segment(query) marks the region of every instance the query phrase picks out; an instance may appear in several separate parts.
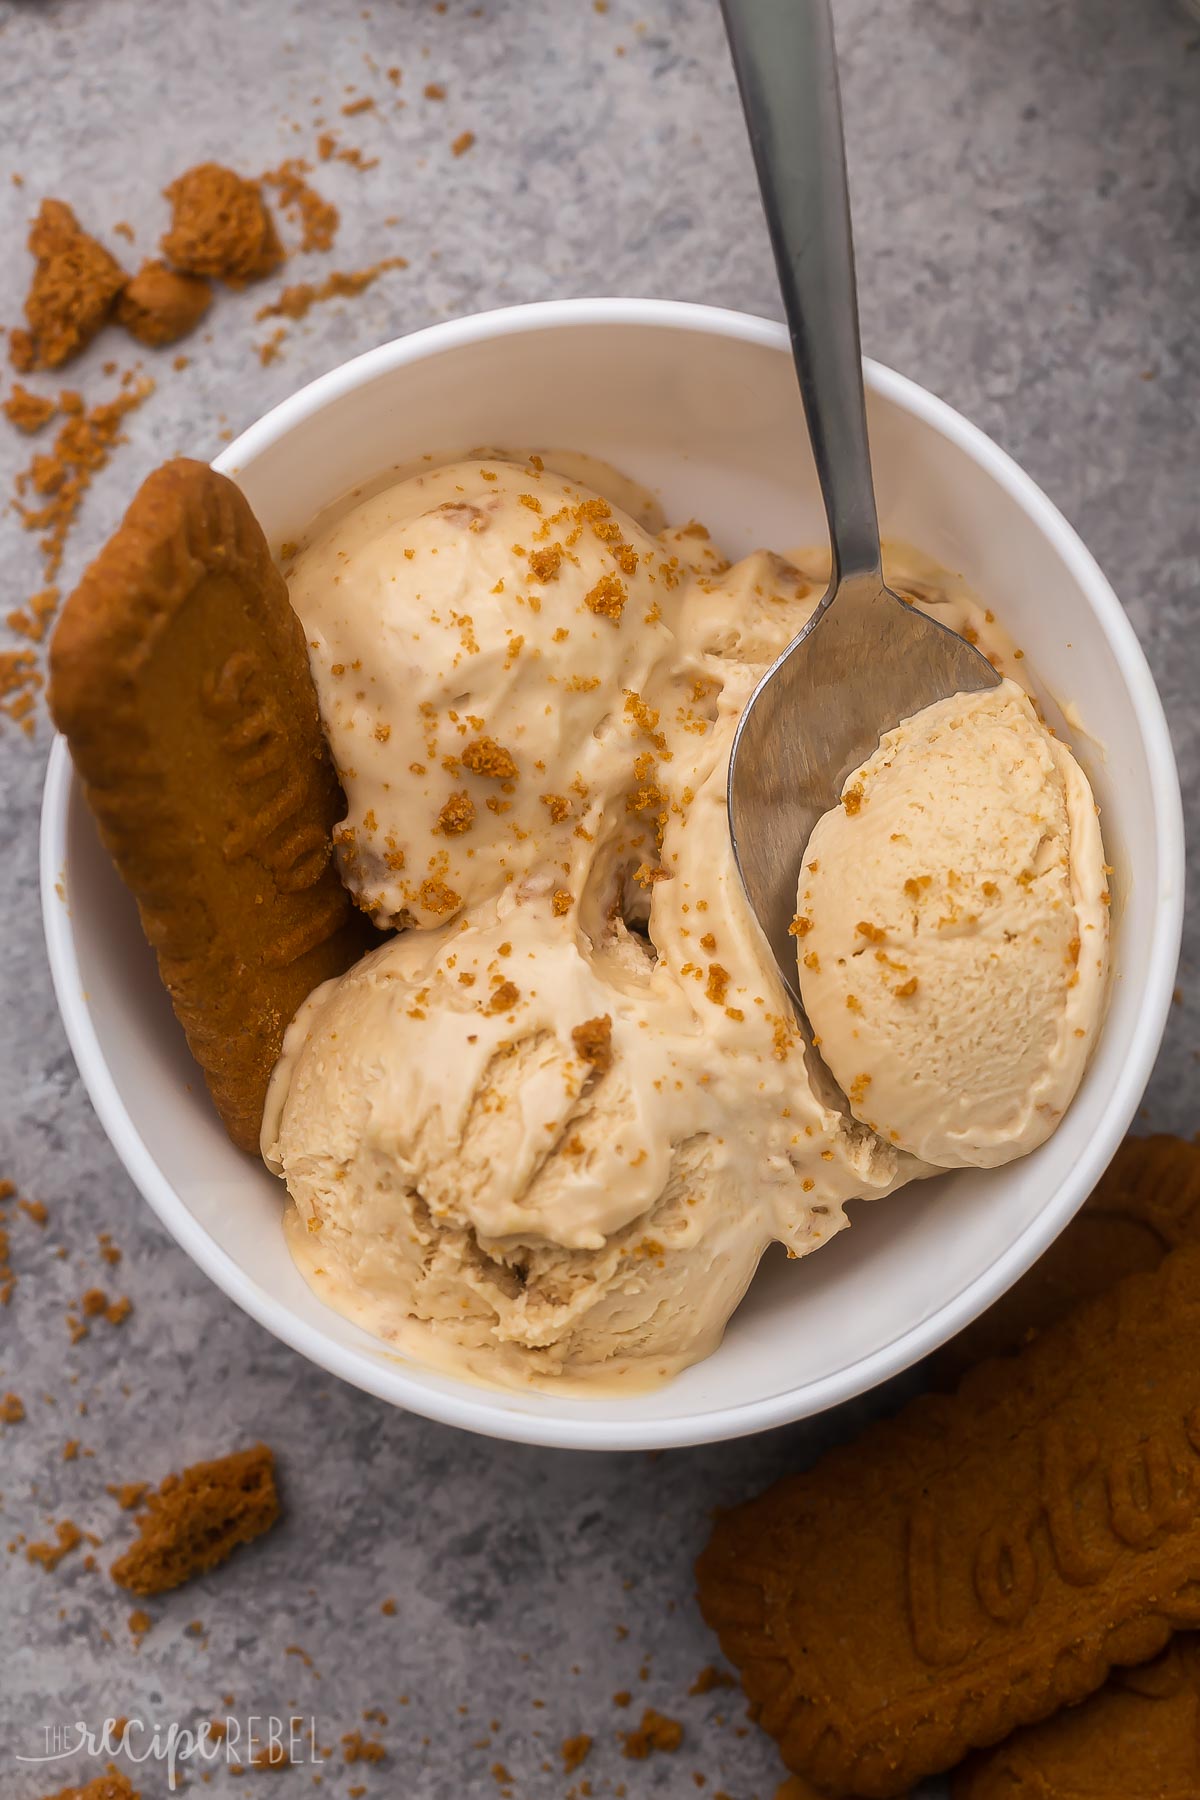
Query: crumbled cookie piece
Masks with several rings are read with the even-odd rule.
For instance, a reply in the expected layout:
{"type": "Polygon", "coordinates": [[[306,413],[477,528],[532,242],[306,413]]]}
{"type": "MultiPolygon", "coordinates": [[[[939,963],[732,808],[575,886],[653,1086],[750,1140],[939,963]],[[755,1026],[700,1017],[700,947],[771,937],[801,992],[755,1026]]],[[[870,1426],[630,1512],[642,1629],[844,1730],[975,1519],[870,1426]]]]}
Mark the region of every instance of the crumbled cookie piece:
{"type": "Polygon", "coordinates": [[[251,1541],[272,1527],[279,1515],[273,1453],[261,1443],[248,1450],[186,1468],[181,1475],[170,1475],[150,1497],[145,1511],[136,1517],[141,1533],[135,1542],[110,1568],[114,1581],[142,1597],[163,1592],[219,1565],[240,1545],[251,1541]]]}
{"type": "Polygon", "coordinates": [[[631,1760],[646,1760],[654,1751],[673,1753],[679,1749],[683,1738],[683,1728],[680,1722],[651,1709],[647,1709],[637,1727],[621,1734],[623,1756],[631,1760]]]}
{"type": "Polygon", "coordinates": [[[58,409],[53,399],[32,393],[19,383],[15,383],[11,393],[4,401],[2,409],[9,422],[18,430],[27,435],[32,435],[41,430],[55,414],[58,409]]]}
{"type": "Polygon", "coordinates": [[[589,1734],[582,1732],[574,1736],[564,1739],[560,1747],[565,1775],[574,1772],[586,1759],[591,1750],[593,1739],[589,1734]]]}
{"type": "Polygon", "coordinates": [[[325,252],[330,249],[340,222],[338,210],[311,187],[305,179],[310,167],[302,158],[286,159],[278,168],[265,172],[261,178],[264,184],[275,189],[279,208],[302,232],[299,250],[303,253],[314,251],[325,252]]]}
{"type": "Polygon", "coordinates": [[[500,781],[516,779],[518,774],[517,766],[511,752],[492,737],[485,735],[474,739],[465,746],[461,756],[462,766],[481,777],[500,781]]]}
{"type": "Polygon", "coordinates": [[[172,225],[161,241],[162,250],[169,263],[191,275],[213,277],[236,287],[270,274],[283,261],[284,253],[259,185],[216,163],[204,163],[187,170],[163,191],[173,207],[172,225]]]}
{"type": "Polygon", "coordinates": [[[379,1763],[385,1760],[387,1753],[385,1747],[378,1740],[365,1737],[363,1733],[357,1729],[342,1735],[341,1740],[343,1761],[347,1764],[354,1764],[360,1762],[379,1763]]]}
{"type": "Polygon", "coordinates": [[[736,1677],[729,1671],[721,1669],[712,1663],[702,1669],[688,1689],[689,1696],[703,1696],[717,1689],[732,1689],[738,1686],[736,1677]]]}
{"type": "Polygon", "coordinates": [[[12,367],[19,373],[28,373],[37,366],[37,347],[32,333],[21,327],[12,327],[9,333],[9,359],[12,367]]]}
{"type": "Polygon", "coordinates": [[[591,1065],[597,1075],[605,1074],[612,1065],[612,1021],[610,1015],[606,1014],[583,1022],[572,1030],[572,1039],[576,1052],[583,1061],[591,1065]]]}
{"type": "Polygon", "coordinates": [[[191,332],[208,310],[212,297],[211,286],[203,277],[178,272],[159,260],[148,260],[129,282],[117,302],[116,319],[138,341],[151,347],[160,347],[174,343],[191,332]]]}
{"type": "Polygon", "coordinates": [[[122,1484],[111,1484],[106,1487],[106,1492],[116,1499],[122,1510],[131,1511],[139,1505],[148,1490],[149,1484],[144,1482],[130,1482],[122,1484]]]}
{"type": "Polygon", "coordinates": [[[39,1564],[49,1571],[54,1571],[62,1560],[82,1542],[84,1534],[72,1520],[63,1519],[56,1523],[54,1542],[42,1541],[30,1543],[26,1549],[26,1558],[30,1563],[39,1564]]]}
{"type": "Polygon", "coordinates": [[[469,830],[475,820],[475,809],[474,802],[465,790],[452,793],[441,809],[434,830],[444,835],[460,835],[469,830]]]}
{"type": "Polygon", "coordinates": [[[128,277],[106,249],[82,229],[70,207],[57,199],[44,200],[29,235],[28,246],[37,264],[24,308],[40,366],[59,367],[83,349],[103,326],[128,277]]]}
{"type": "Polygon", "coordinates": [[[141,1790],[135,1789],[124,1774],[115,1765],[110,1763],[105,1773],[95,1777],[84,1786],[61,1788],[56,1793],[46,1795],[43,1800],[141,1800],[141,1790]]]}
{"type": "Polygon", "coordinates": [[[291,1766],[292,1760],[287,1748],[281,1741],[276,1740],[263,1745],[252,1758],[252,1766],[259,1769],[278,1769],[291,1766]]]}

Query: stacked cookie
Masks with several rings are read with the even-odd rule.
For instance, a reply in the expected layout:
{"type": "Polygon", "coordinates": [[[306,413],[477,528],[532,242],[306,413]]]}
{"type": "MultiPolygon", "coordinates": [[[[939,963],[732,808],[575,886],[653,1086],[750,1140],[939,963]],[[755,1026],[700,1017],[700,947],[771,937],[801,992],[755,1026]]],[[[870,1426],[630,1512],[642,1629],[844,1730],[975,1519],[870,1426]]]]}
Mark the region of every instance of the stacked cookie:
{"type": "Polygon", "coordinates": [[[1200,1792],[1200,1659],[1192,1639],[1171,1634],[1200,1624],[1200,1148],[1176,1139],[1129,1140],[1048,1270],[1035,1269],[986,1328],[992,1349],[1009,1351],[969,1370],[953,1396],[933,1394],[721,1519],[698,1566],[702,1610],[736,1665],[760,1722],[778,1741],[785,1761],[816,1794],[888,1800],[990,1745],[956,1776],[956,1800],[1193,1800],[1200,1792]],[[1067,1296],[1075,1270],[1077,1306],[1054,1324],[1046,1314],[1067,1296]]]}

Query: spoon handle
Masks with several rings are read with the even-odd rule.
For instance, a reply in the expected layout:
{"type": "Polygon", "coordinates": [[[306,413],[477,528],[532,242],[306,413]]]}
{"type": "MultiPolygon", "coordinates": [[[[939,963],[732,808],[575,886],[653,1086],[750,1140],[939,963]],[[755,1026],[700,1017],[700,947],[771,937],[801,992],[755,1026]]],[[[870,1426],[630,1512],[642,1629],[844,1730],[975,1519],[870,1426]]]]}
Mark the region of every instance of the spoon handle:
{"type": "Polygon", "coordinates": [[[833,27],[828,0],[721,0],[779,277],[797,373],[830,531],[833,563],[831,594],[843,576],[880,574],[879,532],[869,459],[850,216],[833,27]]]}

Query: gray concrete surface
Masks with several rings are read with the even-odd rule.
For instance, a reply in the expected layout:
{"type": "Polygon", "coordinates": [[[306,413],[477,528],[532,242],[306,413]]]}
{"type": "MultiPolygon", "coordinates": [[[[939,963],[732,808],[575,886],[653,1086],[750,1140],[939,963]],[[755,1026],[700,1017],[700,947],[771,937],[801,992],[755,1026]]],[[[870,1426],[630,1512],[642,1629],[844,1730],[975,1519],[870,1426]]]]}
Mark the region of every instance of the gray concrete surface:
{"type": "MultiPolygon", "coordinates": [[[[556,1800],[586,1775],[595,1794],[772,1796],[783,1771],[731,1694],[687,1695],[714,1649],[693,1605],[690,1567],[712,1509],[808,1458],[870,1408],[740,1444],[653,1457],[563,1455],[486,1443],[398,1414],[320,1375],[240,1314],[164,1236],[119,1166],[84,1098],[54,1009],[38,918],[34,861],[47,727],[35,733],[0,732],[0,1172],[50,1209],[44,1230],[20,1214],[10,1227],[18,1289],[0,1319],[0,1387],[22,1394],[28,1417],[0,1431],[4,1541],[66,1516],[102,1536],[105,1566],[126,1525],[104,1490],[264,1436],[278,1449],[288,1517],[278,1531],[214,1576],[153,1605],[154,1629],[135,1645],[125,1599],[75,1551],[52,1576],[17,1553],[0,1558],[0,1797],[27,1800],[97,1769],[82,1756],[40,1770],[14,1760],[45,1753],[44,1728],[123,1712],[166,1725],[215,1713],[312,1715],[324,1746],[381,1708],[385,1763],[327,1762],[322,1791],[436,1800],[501,1793],[500,1763],[520,1800],[556,1800]],[[620,1689],[684,1721],[680,1754],[626,1762],[614,1735],[631,1718],[610,1697],[620,1689]],[[133,1298],[133,1317],[72,1346],[64,1313],[95,1281],[133,1298]],[[559,1741],[582,1729],[597,1743],[577,1776],[562,1773],[559,1741]],[[98,1260],[100,1229],[125,1251],[115,1273],[98,1260]]],[[[20,241],[38,199],[59,194],[131,260],[113,225],[128,220],[144,253],[161,230],[160,188],[185,165],[214,156],[251,172],[312,149],[318,115],[380,163],[367,173],[333,160],[315,179],[344,211],[335,256],[294,264],[292,278],[402,252],[411,262],[354,303],[316,309],[269,367],[256,357],[258,293],[224,296],[186,371],[147,354],[160,386],[86,501],[63,571],[69,582],[112,526],[141,475],[169,453],[213,454],[222,439],[310,377],[384,338],[457,313],[544,296],[593,293],[674,295],[775,315],[777,294],[713,0],[459,0],[289,1],[0,0],[0,320],[17,321],[28,268],[20,241]],[[377,111],[342,119],[339,108],[364,93],[380,97],[377,111]],[[469,128],[476,147],[456,160],[448,143],[469,128]],[[427,80],[446,84],[444,103],[421,97],[427,80]]],[[[1165,0],[838,0],[867,350],[940,392],[1012,451],[1078,526],[1126,601],[1166,699],[1195,827],[1200,783],[1197,466],[1200,27],[1165,0]]],[[[1193,909],[1169,1037],[1146,1099],[1145,1122],[1188,1133],[1197,1128],[1200,926],[1193,909]]],[[[3,526],[3,611],[41,585],[31,540],[9,518],[3,526]]],[[[112,386],[101,365],[127,348],[108,337],[69,376],[95,398],[112,386]]],[[[33,447],[0,428],[0,492],[33,447]]],[[[143,1793],[166,1792],[162,1767],[146,1764],[143,1793]]],[[[242,1791],[222,1770],[206,1791],[242,1791]]]]}

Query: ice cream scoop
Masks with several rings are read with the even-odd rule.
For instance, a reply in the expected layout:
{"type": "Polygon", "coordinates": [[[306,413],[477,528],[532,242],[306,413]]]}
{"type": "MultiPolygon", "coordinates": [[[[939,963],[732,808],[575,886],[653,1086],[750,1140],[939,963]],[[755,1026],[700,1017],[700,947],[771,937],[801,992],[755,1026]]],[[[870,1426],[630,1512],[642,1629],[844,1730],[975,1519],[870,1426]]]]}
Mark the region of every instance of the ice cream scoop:
{"type": "Polygon", "coordinates": [[[743,712],[729,764],[728,809],[734,848],[745,889],[792,995],[798,1001],[794,939],[789,935],[801,857],[815,822],[835,804],[846,776],[870,754],[886,730],[946,696],[995,687],[998,673],[970,643],[900,600],[884,583],[866,424],[849,208],[834,43],[828,0],[723,0],[723,9],[758,173],[831,540],[832,568],[829,590],[809,622],[762,678],[743,712]]]}
{"type": "Polygon", "coordinates": [[[795,923],[801,993],[821,1054],[860,1119],[888,1141],[939,1167],[995,1166],[1033,1150],[1053,1132],[1078,1087],[1102,1018],[1107,960],[1107,875],[1096,807],[1086,777],[1069,750],[1046,729],[1023,690],[1006,680],[996,688],[945,699],[896,727],[850,778],[837,805],[816,824],[802,866],[795,923]]]}
{"type": "Polygon", "coordinates": [[[350,803],[336,836],[341,871],[359,903],[381,926],[435,926],[532,879],[567,894],[579,893],[595,842],[612,824],[612,798],[626,777],[625,707],[644,692],[674,639],[660,616],[673,571],[659,568],[660,546],[628,515],[537,461],[519,465],[497,456],[428,468],[363,500],[306,549],[292,574],[291,599],[305,629],[329,739],[350,803]]]}

